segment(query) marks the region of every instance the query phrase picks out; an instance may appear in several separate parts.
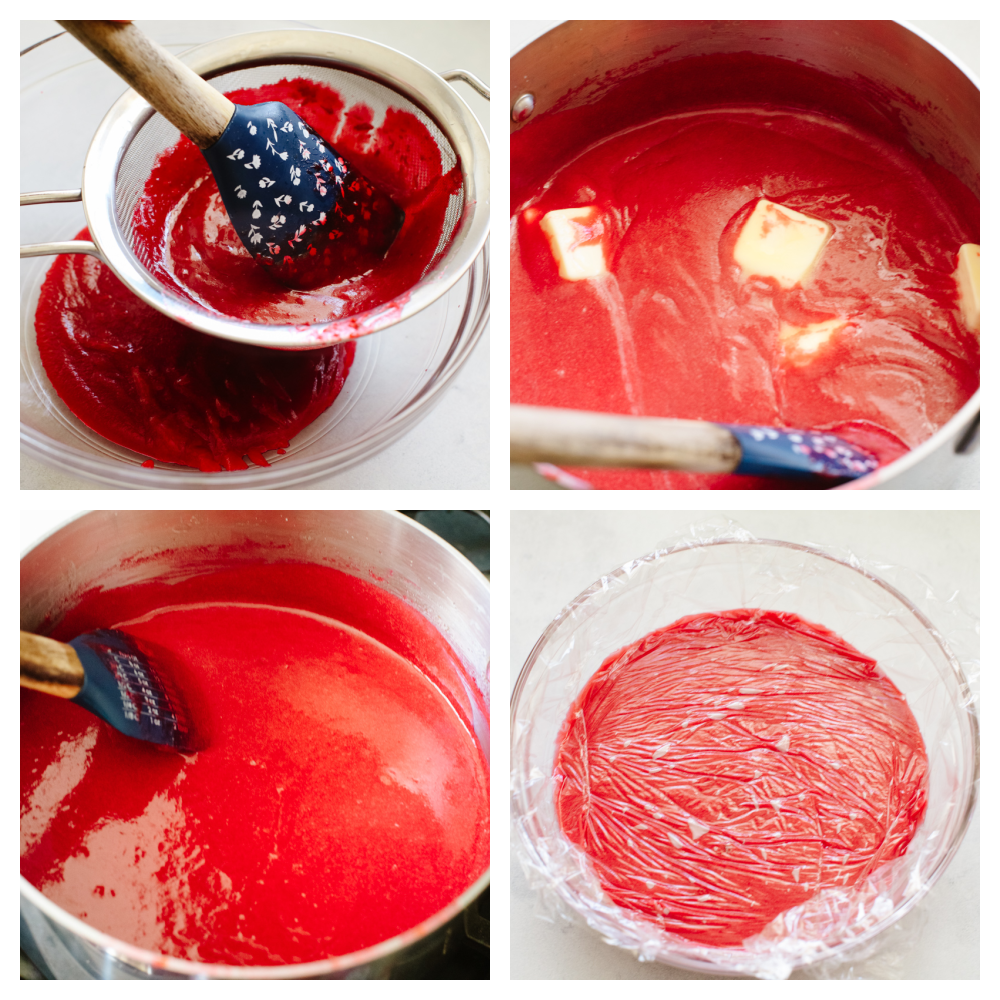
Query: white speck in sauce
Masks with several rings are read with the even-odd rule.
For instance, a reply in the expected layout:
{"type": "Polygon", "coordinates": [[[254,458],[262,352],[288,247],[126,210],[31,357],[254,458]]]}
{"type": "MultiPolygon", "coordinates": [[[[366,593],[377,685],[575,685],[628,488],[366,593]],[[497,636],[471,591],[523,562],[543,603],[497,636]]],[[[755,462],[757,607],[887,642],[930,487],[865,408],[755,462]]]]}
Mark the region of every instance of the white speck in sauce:
{"type": "Polygon", "coordinates": [[[692,839],[697,840],[710,830],[690,817],[687,821],[691,831],[692,839]]]}

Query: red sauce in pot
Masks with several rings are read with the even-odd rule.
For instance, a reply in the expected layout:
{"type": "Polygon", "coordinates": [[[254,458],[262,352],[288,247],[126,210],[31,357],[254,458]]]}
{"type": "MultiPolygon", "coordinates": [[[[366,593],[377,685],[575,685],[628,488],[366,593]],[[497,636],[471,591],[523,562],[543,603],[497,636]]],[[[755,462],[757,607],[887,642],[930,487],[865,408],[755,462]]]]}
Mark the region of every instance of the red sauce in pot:
{"type": "Polygon", "coordinates": [[[21,707],[21,872],[50,899],[89,924],[128,942],[171,956],[212,963],[275,965],[312,961],[365,949],[413,927],[453,901],[485,871],[489,857],[488,763],[472,732],[488,725],[488,710],[440,633],[408,605],[372,584],[324,567],[294,563],[251,563],[194,577],[88,593],[52,633],[63,640],[99,626],[120,627],[167,650],[182,662],[180,685],[208,747],[187,758],[123,736],[74,704],[23,689],[21,707]]]}
{"type": "MultiPolygon", "coordinates": [[[[590,102],[573,96],[512,135],[511,306],[511,400],[516,403],[832,431],[877,453],[884,465],[930,437],[966,402],[978,385],[978,340],[962,326],[953,275],[959,245],[978,241],[978,200],[957,178],[911,148],[900,126],[883,118],[850,87],[820,73],[774,59],[722,55],[685,60],[615,87],[599,87],[590,102]],[[733,258],[733,246],[743,223],[761,196],[833,225],[834,232],[811,275],[789,290],[772,279],[745,277],[733,258]],[[561,279],[540,223],[547,211],[586,205],[599,208],[609,276],[574,282],[561,279]],[[840,318],[847,324],[811,356],[789,357],[778,336],[783,323],[797,327],[840,318]]],[[[598,488],[782,488],[782,481],[653,471],[574,469],[573,473],[598,488]]]]}

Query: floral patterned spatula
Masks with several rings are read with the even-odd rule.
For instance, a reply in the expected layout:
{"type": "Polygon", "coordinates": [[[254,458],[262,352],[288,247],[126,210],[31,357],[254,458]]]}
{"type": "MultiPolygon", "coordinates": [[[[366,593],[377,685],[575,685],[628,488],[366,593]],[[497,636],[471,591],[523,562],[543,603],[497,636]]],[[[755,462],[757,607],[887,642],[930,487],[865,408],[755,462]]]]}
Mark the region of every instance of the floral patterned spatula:
{"type": "Polygon", "coordinates": [[[223,202],[236,231],[250,255],[278,281],[293,288],[310,289],[356,277],[380,262],[401,227],[405,215],[389,196],[356,170],[287,106],[277,101],[248,106],[236,105],[128,21],[58,21],[201,149],[216,179],[223,202]]]}

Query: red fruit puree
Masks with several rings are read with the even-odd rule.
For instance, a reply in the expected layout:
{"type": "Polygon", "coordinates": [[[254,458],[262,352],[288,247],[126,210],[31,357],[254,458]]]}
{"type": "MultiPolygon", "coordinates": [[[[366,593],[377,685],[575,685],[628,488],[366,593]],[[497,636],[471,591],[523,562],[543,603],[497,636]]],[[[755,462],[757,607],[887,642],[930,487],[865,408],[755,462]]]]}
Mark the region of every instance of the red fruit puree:
{"type": "Polygon", "coordinates": [[[154,581],[114,590],[88,592],[52,633],[63,640],[97,627],[121,628],[176,655],[184,665],[178,681],[208,748],[188,757],[125,737],[71,702],[21,690],[21,873],[51,900],[102,931],[156,952],[202,962],[269,965],[314,961],[372,946],[418,924],[452,901],[485,871],[489,858],[488,764],[472,732],[488,725],[488,711],[441,634],[409,606],[372,584],[327,568],[299,563],[251,563],[167,583],[154,581]]]}
{"type": "MultiPolygon", "coordinates": [[[[512,135],[511,306],[511,400],[517,403],[831,431],[874,452],[884,465],[927,439],[960,408],[978,387],[978,339],[963,326],[953,275],[961,243],[979,243],[978,200],[957,178],[913,149],[900,126],[875,111],[860,91],[801,65],[742,54],[684,60],[599,93],[600,100],[573,105],[574,95],[512,135]],[[740,229],[761,197],[832,224],[834,233],[804,281],[786,290],[774,278],[744,277],[732,253],[740,229]],[[576,281],[562,279],[540,223],[546,211],[595,205],[609,275],[576,281]],[[781,326],[801,327],[833,319],[846,324],[813,352],[794,353],[782,346],[781,326]]],[[[786,482],[752,477],[609,469],[573,470],[594,488],[785,488],[786,482]]]]}
{"type": "MultiPolygon", "coordinates": [[[[43,365],[58,395],[81,421],[108,440],[158,460],[215,472],[268,464],[263,453],[286,448],[293,437],[331,405],[343,387],[355,351],[351,343],[302,352],[283,352],[228,343],[176,324],[134,297],[95,257],[58,257],[44,281],[36,314],[37,341],[43,365]]],[[[462,189],[460,165],[444,172],[437,144],[421,121],[407,112],[389,109],[381,126],[372,126],[373,111],[360,103],[346,110],[341,97],[327,86],[301,79],[227,93],[241,105],[280,99],[390,195],[405,212],[405,222],[382,263],[359,278],[307,292],[291,290],[273,280],[249,256],[230,223],[209,168],[199,151],[186,137],[160,155],[134,213],[136,241],[151,273],[174,291],[224,316],[266,324],[307,324],[346,318],[406,295],[438,255],[448,201],[462,189]]]]}
{"type": "Polygon", "coordinates": [[[750,609],[687,616],[608,657],[581,693],[563,725],[556,756],[557,808],[562,831],[588,854],[607,896],[634,916],[703,946],[735,946],[763,931],[774,918],[825,890],[858,886],[879,867],[904,854],[926,809],[927,756],[919,728],[901,693],[871,660],[830,630],[792,614],[750,609]]]}

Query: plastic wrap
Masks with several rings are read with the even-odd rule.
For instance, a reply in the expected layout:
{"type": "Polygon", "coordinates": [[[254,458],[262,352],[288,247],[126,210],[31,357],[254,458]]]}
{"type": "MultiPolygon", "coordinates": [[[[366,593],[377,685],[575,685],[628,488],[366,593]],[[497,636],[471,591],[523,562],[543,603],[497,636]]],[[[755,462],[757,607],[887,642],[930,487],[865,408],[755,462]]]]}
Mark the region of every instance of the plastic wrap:
{"type": "MultiPolygon", "coordinates": [[[[960,844],[975,803],[978,775],[978,731],[973,684],[978,678],[976,623],[953,594],[941,599],[927,582],[903,569],[865,563],[851,553],[830,553],[792,543],[758,540],[731,522],[714,519],[596,582],[562,611],[539,639],[519,678],[512,704],[512,814],[520,860],[548,913],[584,920],[608,942],[633,951],[638,957],[704,972],[781,979],[804,966],[813,977],[848,978],[856,963],[906,932],[911,920],[898,923],[939,878],[960,844]],[[896,797],[886,827],[886,850],[859,864],[854,884],[828,886],[798,900],[751,936],[721,946],[670,931],[652,914],[614,902],[629,897],[614,890],[606,867],[602,869],[562,831],[557,802],[566,773],[557,760],[558,749],[571,730],[571,715],[588,684],[608,658],[686,616],[734,610],[753,609],[798,617],[832,632],[852,650],[847,659],[861,672],[892,681],[876,699],[895,703],[888,715],[904,722],[911,712],[926,751],[926,776],[920,753],[911,754],[908,777],[884,791],[896,797]],[[908,809],[916,829],[903,830],[908,809]]],[[[636,851],[635,875],[648,866],[650,889],[672,877],[656,850],[658,833],[629,824],[625,810],[639,804],[642,790],[634,786],[609,806],[606,788],[597,824],[612,825],[619,807],[619,846],[636,851]]],[[[647,771],[671,758],[656,732],[623,735],[649,752],[647,771]]],[[[684,841],[688,858],[705,830],[696,804],[682,803],[692,824],[684,841]]],[[[807,799],[794,802],[795,821],[808,828],[815,804],[807,799]]],[[[809,776],[815,784],[835,785],[833,773],[820,767],[809,776]]],[[[778,753],[785,748],[779,724],[766,735],[778,753]]],[[[732,700],[721,708],[737,727],[741,708],[732,700]]],[[[675,889],[691,896],[690,868],[675,889]]],[[[636,717],[656,715],[642,710],[641,688],[635,693],[636,717]]],[[[869,741],[861,753],[886,753],[893,740],[880,749],[869,741]]],[[[705,865],[714,863],[705,837],[705,865]]]]}

